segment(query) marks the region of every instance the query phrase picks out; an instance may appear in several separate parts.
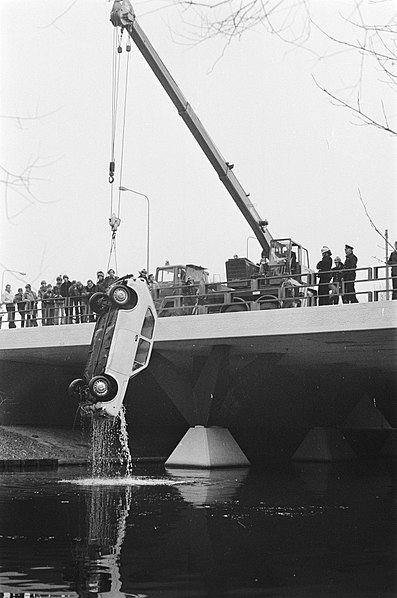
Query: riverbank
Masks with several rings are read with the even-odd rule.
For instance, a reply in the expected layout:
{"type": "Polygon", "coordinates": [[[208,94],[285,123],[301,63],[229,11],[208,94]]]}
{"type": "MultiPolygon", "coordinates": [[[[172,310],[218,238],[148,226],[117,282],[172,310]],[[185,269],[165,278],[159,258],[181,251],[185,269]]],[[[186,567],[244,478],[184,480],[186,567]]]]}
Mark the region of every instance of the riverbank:
{"type": "Polygon", "coordinates": [[[86,463],[89,455],[89,441],[84,438],[81,430],[73,430],[66,428],[53,427],[47,428],[24,426],[0,426],[0,462],[18,461],[27,460],[57,460],[59,465],[86,463]]]}
{"type": "MultiPolygon", "coordinates": [[[[90,460],[91,442],[88,434],[84,434],[82,429],[73,429],[65,427],[13,426],[0,426],[0,469],[22,469],[26,466],[33,469],[50,466],[79,465],[87,464],[90,460]]],[[[134,433],[131,451],[133,462],[153,463],[164,462],[176,443],[176,438],[165,444],[160,435],[149,433],[145,430],[134,433]]]]}

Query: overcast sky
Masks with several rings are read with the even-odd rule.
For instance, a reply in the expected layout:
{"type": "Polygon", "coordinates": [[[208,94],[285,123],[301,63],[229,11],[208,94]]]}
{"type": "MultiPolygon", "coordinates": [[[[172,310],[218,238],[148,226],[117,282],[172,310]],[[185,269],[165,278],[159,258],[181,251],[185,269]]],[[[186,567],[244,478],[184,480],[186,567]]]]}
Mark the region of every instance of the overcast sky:
{"type": "MultiPolygon", "coordinates": [[[[235,164],[234,171],[262,218],[269,219],[269,229],[274,237],[291,237],[309,250],[312,268],[317,264],[323,244],[342,257],[345,242],[353,245],[361,266],[377,264],[384,256],[383,243],[370,224],[359,199],[359,188],[373,221],[382,232],[387,228],[392,242],[397,237],[396,214],[396,139],[386,132],[360,124],[347,109],[334,106],[314,82],[344,94],[358,80],[360,65],[354,52],[334,52],[329,41],[314,30],[310,45],[312,52],[292,47],[259,27],[226,46],[222,37],[194,44],[188,16],[161,1],[133,3],[139,22],[227,161],[235,164]]],[[[105,0],[1,0],[1,166],[18,175],[31,165],[29,189],[10,184],[1,186],[1,245],[0,268],[26,272],[26,277],[5,273],[4,283],[10,282],[14,291],[23,280],[37,288],[43,278],[52,284],[59,273],[85,282],[108,265],[111,235],[108,220],[111,208],[108,166],[110,158],[113,45],[113,28],[109,20],[111,4],[105,0]]],[[[133,45],[129,65],[128,102],[121,184],[150,197],[150,270],[165,263],[193,263],[207,267],[211,274],[225,280],[224,262],[235,253],[258,262],[261,250],[250,229],[138,50],[133,45]]],[[[117,273],[136,272],[146,265],[147,204],[144,197],[123,192],[120,211],[122,223],[117,234],[117,273]]],[[[365,67],[361,89],[364,105],[382,118],[381,98],[392,121],[396,122],[396,101],[379,71],[365,67]]],[[[318,3],[316,18],[340,37],[351,33],[339,14],[349,3],[332,0],[318,3]]],[[[389,11],[393,3],[367,3],[370,11],[389,11]]],[[[117,160],[114,202],[117,207],[121,160],[117,160]]],[[[386,17],[380,12],[371,21],[380,22],[386,17]]],[[[123,119],[120,99],[118,123],[123,119]]]]}

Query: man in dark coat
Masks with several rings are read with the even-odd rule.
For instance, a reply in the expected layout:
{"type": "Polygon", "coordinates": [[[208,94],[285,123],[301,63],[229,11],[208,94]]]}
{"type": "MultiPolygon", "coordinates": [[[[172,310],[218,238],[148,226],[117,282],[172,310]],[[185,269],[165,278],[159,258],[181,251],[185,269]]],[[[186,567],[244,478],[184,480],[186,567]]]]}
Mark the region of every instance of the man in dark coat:
{"type": "Polygon", "coordinates": [[[70,324],[72,321],[71,298],[70,300],[70,288],[72,284],[69,279],[68,275],[63,275],[63,281],[60,287],[60,291],[61,295],[64,299],[65,319],[65,324],[70,324]]]}
{"type": "Polygon", "coordinates": [[[343,303],[358,303],[358,300],[356,296],[355,286],[356,270],[358,260],[353,251],[354,248],[350,245],[346,244],[345,247],[345,261],[343,266],[343,270],[344,292],[342,299],[343,303]]]}
{"type": "Polygon", "coordinates": [[[96,290],[97,292],[101,292],[105,293],[106,292],[106,288],[104,275],[103,271],[98,271],[97,273],[96,290]]]}
{"type": "Polygon", "coordinates": [[[317,263],[317,267],[318,271],[317,275],[319,279],[318,292],[319,300],[318,305],[329,305],[330,303],[329,295],[330,289],[329,284],[331,280],[332,276],[331,270],[332,268],[332,260],[331,256],[332,254],[329,248],[324,245],[321,250],[322,255],[322,259],[317,263]]]}
{"type": "Polygon", "coordinates": [[[391,253],[387,262],[388,265],[391,266],[392,284],[393,291],[392,294],[392,299],[395,300],[397,299],[397,240],[394,245],[395,248],[393,252],[391,253]]]}

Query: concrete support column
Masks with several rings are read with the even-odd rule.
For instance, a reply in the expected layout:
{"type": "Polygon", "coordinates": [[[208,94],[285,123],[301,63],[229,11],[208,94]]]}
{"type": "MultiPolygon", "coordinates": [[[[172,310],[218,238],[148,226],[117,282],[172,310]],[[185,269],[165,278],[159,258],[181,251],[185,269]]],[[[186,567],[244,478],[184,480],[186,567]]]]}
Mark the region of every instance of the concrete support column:
{"type": "Polygon", "coordinates": [[[204,468],[227,467],[247,467],[251,465],[249,461],[227,428],[215,427],[206,427],[199,425],[190,428],[164,464],[169,467],[191,467],[204,468]]]}
{"type": "Polygon", "coordinates": [[[154,354],[151,361],[151,373],[189,424],[191,426],[166,462],[167,467],[201,467],[205,468],[220,467],[237,467],[250,465],[248,460],[227,428],[209,425],[213,406],[222,404],[227,386],[226,380],[229,369],[229,346],[213,346],[210,352],[200,363],[196,360],[195,365],[198,372],[194,372],[190,377],[195,379],[194,384],[170,362],[160,355],[154,354]]]}
{"type": "Polygon", "coordinates": [[[356,455],[343,435],[342,431],[335,428],[326,428],[318,427],[310,430],[294,454],[291,460],[298,461],[308,461],[329,462],[355,459],[356,455]]]}

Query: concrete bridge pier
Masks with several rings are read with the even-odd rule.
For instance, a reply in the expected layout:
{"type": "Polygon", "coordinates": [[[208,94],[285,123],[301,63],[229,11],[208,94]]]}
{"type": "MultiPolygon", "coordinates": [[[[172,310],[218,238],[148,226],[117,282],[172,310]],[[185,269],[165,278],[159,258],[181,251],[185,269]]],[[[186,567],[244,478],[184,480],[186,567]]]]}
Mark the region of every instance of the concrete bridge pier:
{"type": "Polygon", "coordinates": [[[209,425],[211,414],[222,405],[227,391],[227,374],[229,367],[229,357],[230,347],[223,345],[213,346],[207,358],[193,360],[193,375],[191,380],[170,361],[157,352],[151,358],[151,372],[157,382],[166,393],[183,416],[190,427],[177,446],[166,461],[166,467],[193,467],[204,468],[227,467],[246,467],[251,464],[228,429],[224,427],[209,425]]]}
{"type": "Polygon", "coordinates": [[[392,442],[395,431],[377,407],[375,398],[372,398],[365,392],[341,424],[333,427],[313,427],[307,434],[291,458],[295,461],[309,461],[328,462],[354,459],[361,457],[380,455],[385,455],[395,456],[395,443],[392,442]]]}

